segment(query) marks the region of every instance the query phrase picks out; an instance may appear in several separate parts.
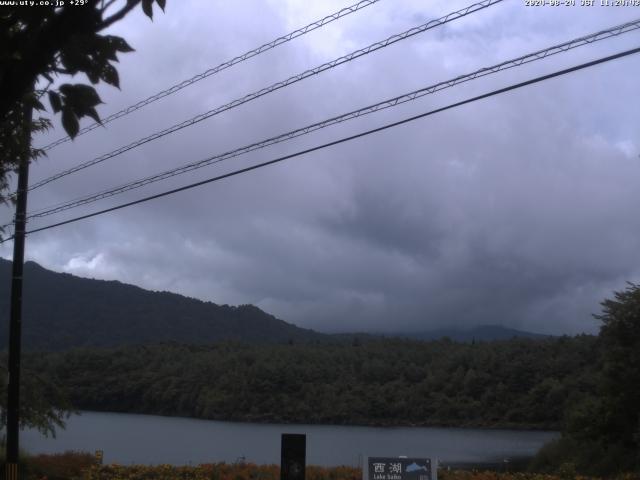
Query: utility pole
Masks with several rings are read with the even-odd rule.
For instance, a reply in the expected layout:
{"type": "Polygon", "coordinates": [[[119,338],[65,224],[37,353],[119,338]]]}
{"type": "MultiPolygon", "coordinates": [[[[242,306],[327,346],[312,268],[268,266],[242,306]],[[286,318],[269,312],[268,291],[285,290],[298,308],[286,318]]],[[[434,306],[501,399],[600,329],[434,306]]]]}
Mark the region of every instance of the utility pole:
{"type": "Polygon", "coordinates": [[[24,109],[23,126],[25,141],[25,150],[19,160],[17,193],[14,226],[14,242],[12,272],[9,337],[7,424],[6,455],[6,480],[19,480],[19,452],[20,382],[21,338],[23,275],[26,217],[29,167],[31,139],[32,105],[25,105],[24,109]]]}

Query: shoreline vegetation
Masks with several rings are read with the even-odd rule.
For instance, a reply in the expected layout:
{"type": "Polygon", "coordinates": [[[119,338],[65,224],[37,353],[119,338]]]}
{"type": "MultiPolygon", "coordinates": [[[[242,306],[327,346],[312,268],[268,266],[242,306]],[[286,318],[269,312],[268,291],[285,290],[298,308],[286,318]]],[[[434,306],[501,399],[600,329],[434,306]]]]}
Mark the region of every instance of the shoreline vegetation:
{"type": "Polygon", "coordinates": [[[560,429],[549,428],[545,428],[538,425],[508,424],[477,425],[472,423],[468,424],[436,424],[427,422],[419,423],[409,423],[405,424],[393,423],[314,423],[307,421],[297,421],[275,420],[260,418],[224,419],[210,418],[204,418],[171,414],[145,413],[126,411],[102,410],[79,410],[69,413],[81,415],[84,413],[105,413],[141,415],[155,416],[169,418],[198,420],[245,424],[274,425],[278,424],[283,425],[302,426],[306,425],[317,426],[350,427],[373,428],[391,429],[398,428],[428,428],[484,430],[524,431],[537,432],[560,433],[560,429]]]}
{"type": "Polygon", "coordinates": [[[584,336],[543,339],[514,339],[505,341],[456,343],[446,339],[428,342],[388,339],[334,345],[299,343],[279,345],[258,345],[224,342],[206,346],[171,343],[147,346],[112,348],[86,348],[60,352],[29,354],[24,359],[25,369],[51,380],[65,392],[73,408],[86,411],[149,414],[237,422],[392,427],[397,426],[478,428],[557,431],[561,429],[564,412],[573,403],[594,391],[597,356],[596,337],[584,336]]]}
{"type": "MultiPolygon", "coordinates": [[[[179,480],[280,480],[280,468],[276,465],[258,465],[250,463],[212,463],[193,466],[151,465],[135,465],[125,466],[116,464],[104,465],[97,463],[95,456],[85,452],[67,452],[60,454],[25,456],[25,461],[21,466],[23,478],[27,480],[147,480],[152,479],[179,480]]],[[[449,468],[445,467],[438,470],[438,480],[598,480],[602,477],[580,476],[568,471],[561,472],[557,475],[542,474],[527,472],[522,468],[510,472],[497,469],[473,468],[449,468]]],[[[362,480],[362,471],[359,467],[344,466],[328,467],[306,466],[306,480],[362,480]]],[[[639,477],[630,474],[622,474],[611,478],[617,480],[635,480],[639,477]]]]}

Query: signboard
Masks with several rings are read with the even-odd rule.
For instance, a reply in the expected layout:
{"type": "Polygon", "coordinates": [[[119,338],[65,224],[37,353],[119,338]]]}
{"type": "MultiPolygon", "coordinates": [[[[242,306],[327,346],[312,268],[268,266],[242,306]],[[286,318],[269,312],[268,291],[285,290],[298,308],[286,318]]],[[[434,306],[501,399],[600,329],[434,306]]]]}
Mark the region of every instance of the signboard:
{"type": "Polygon", "coordinates": [[[392,457],[369,457],[367,466],[368,472],[368,480],[436,480],[432,474],[432,464],[430,459],[422,458],[392,457]]]}

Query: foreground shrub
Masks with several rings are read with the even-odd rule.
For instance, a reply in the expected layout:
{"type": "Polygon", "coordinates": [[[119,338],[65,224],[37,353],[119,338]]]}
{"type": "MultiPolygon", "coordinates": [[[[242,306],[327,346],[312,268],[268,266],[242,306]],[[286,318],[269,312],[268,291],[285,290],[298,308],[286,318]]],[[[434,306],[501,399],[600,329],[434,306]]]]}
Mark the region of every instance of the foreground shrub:
{"type": "Polygon", "coordinates": [[[82,480],[118,480],[122,479],[133,480],[171,480],[175,479],[188,480],[279,480],[280,470],[276,465],[260,466],[252,464],[232,464],[218,463],[216,464],[207,464],[196,466],[173,466],[169,465],[147,466],[142,465],[126,466],[115,465],[95,466],[85,472],[82,480]]]}
{"type": "Polygon", "coordinates": [[[629,449],[614,443],[598,442],[587,442],[568,436],[564,436],[543,446],[532,460],[528,469],[533,472],[553,473],[562,478],[574,478],[577,474],[588,475],[598,478],[611,478],[640,479],[640,473],[615,474],[611,472],[631,472],[636,468],[634,455],[629,453],[629,449]]]}
{"type": "MultiPolygon", "coordinates": [[[[280,468],[276,465],[234,464],[217,463],[194,466],[173,466],[169,465],[149,466],[121,466],[117,465],[95,466],[85,472],[82,480],[114,480],[118,479],[137,480],[157,480],[162,479],[171,480],[175,479],[186,480],[280,480],[280,468]]],[[[361,480],[361,470],[353,467],[342,467],[328,468],[311,466],[306,469],[306,480],[361,480]]]]}
{"type": "MultiPolygon", "coordinates": [[[[244,464],[238,465],[220,463],[203,465],[195,467],[177,467],[168,465],[152,466],[132,466],[128,467],[115,465],[105,466],[94,466],[83,475],[82,480],[221,480],[279,480],[280,476],[279,467],[274,465],[266,466],[260,466],[253,464],[244,464]]],[[[557,475],[534,473],[509,473],[466,471],[439,471],[439,480],[598,480],[593,477],[587,477],[573,474],[569,477],[569,472],[563,472],[563,476],[557,475]]],[[[361,470],[353,467],[337,467],[333,468],[313,467],[307,467],[307,480],[358,480],[362,478],[361,470]]],[[[614,478],[618,480],[640,480],[636,475],[623,475],[614,478]]]]}
{"type": "MultiPolygon", "coordinates": [[[[159,465],[155,466],[135,465],[131,466],[111,465],[97,465],[92,454],[78,452],[67,452],[63,454],[33,456],[26,459],[27,474],[26,480],[241,480],[280,480],[280,468],[276,465],[257,465],[249,463],[231,464],[221,463],[185,466],[159,465]]],[[[600,480],[595,477],[587,477],[576,474],[572,466],[567,464],[557,474],[533,473],[504,473],[491,471],[441,470],[438,473],[439,480],[600,480]]],[[[308,466],[306,472],[306,480],[361,480],[362,473],[361,469],[346,466],[329,468],[314,466],[308,466]]],[[[640,480],[639,476],[632,474],[612,476],[610,480],[640,480]]]]}
{"type": "Polygon", "coordinates": [[[48,480],[63,480],[80,479],[85,471],[95,465],[96,461],[95,457],[89,453],[69,451],[61,454],[54,454],[30,456],[26,457],[25,462],[26,470],[28,477],[37,479],[44,478],[48,480]]]}

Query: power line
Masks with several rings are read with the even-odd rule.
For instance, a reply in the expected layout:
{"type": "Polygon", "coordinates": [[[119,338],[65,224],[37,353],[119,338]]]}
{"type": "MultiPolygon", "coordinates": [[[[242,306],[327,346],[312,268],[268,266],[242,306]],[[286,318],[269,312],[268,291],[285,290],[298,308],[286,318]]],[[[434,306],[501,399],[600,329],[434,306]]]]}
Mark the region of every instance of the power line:
{"type": "MultiPolygon", "coordinates": [[[[125,116],[165,97],[173,94],[195,83],[244,61],[270,50],[348,15],[380,1],[381,0],[362,0],[355,4],[344,8],[323,18],[262,45],[233,58],[190,78],[170,87],[104,118],[100,123],[96,122],[80,129],[76,136],[80,136],[99,127],[125,116]]],[[[69,136],[65,136],[41,148],[46,151],[71,140],[69,136]]]]}
{"type": "MultiPolygon", "coordinates": [[[[612,55],[538,77],[502,88],[411,117],[326,143],[261,163],[177,188],[81,216],[27,231],[27,234],[35,233],[100,215],[156,199],[241,174],[267,166],[343,143],[404,124],[451,109],[504,93],[570,73],[634,54],[640,53],[640,47],[612,55]]],[[[0,242],[1,244],[13,238],[10,237],[0,242]]]]}
{"type": "Polygon", "coordinates": [[[123,185],[52,206],[33,211],[29,214],[28,219],[44,217],[84,205],[175,176],[213,164],[304,135],[340,123],[405,103],[456,85],[518,66],[546,58],[553,55],[632,31],[640,29],[640,19],[619,25],[528,54],[448,80],[398,96],[334,117],[217,155],[173,169],[127,183],[123,185]]]}
{"type": "Polygon", "coordinates": [[[504,0],[484,0],[467,7],[398,34],[392,36],[346,55],[273,84],[221,106],[126,145],[113,151],[44,179],[30,186],[28,190],[33,190],[51,182],[109,159],[187,127],[191,126],[218,114],[236,107],[320,73],[403,40],[463,17],[498,3],[504,0]]]}

